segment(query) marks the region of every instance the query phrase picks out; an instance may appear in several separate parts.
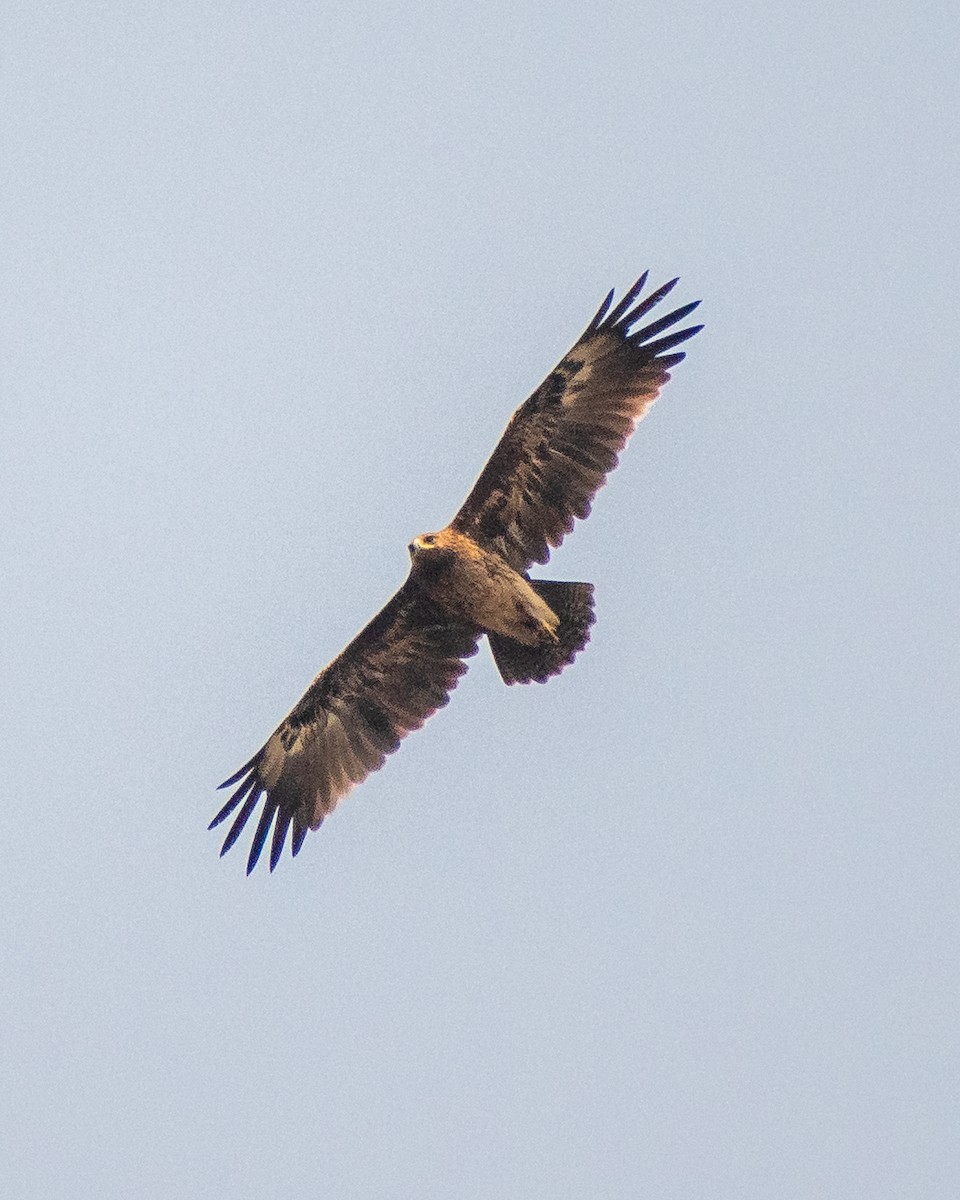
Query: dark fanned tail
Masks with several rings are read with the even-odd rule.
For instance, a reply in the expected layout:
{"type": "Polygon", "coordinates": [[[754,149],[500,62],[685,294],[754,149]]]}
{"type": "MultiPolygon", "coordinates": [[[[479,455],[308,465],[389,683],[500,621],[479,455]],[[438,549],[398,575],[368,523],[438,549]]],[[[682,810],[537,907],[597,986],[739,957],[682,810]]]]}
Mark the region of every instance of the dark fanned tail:
{"type": "Polygon", "coordinates": [[[559,618],[558,642],[529,646],[494,633],[488,635],[494,658],[505,684],[543,682],[565,669],[589,640],[589,628],[594,623],[593,584],[530,580],[532,588],[550,607],[559,618]]]}

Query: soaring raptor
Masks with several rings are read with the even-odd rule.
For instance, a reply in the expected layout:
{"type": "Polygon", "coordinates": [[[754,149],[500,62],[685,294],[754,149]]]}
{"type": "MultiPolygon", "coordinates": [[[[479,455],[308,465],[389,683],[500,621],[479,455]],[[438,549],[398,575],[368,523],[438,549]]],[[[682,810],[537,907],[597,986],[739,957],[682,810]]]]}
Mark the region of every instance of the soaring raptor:
{"type": "Polygon", "coordinates": [[[270,870],[277,866],[289,829],[293,856],[343,797],[399,747],[401,740],[445,704],[484,633],[505,683],[543,682],[562,671],[586,644],[593,619],[593,585],[530,579],[531,564],[545,563],[578,518],[583,519],[637,424],[685,354],[674,349],[699,331],[700,325],[675,328],[699,303],[689,303],[635,330],[635,326],[675,287],[674,279],[641,299],[646,272],[613,308],[612,290],[578,341],[516,413],[459,512],[442,531],[419,535],[408,546],[412,566],[406,581],[384,608],[321,673],[257,754],[220,787],[238,786],[210,824],[211,829],[237,811],[220,853],[230,850],[262,797],[264,803],[246,865],[250,874],[272,830],[270,870]]]}

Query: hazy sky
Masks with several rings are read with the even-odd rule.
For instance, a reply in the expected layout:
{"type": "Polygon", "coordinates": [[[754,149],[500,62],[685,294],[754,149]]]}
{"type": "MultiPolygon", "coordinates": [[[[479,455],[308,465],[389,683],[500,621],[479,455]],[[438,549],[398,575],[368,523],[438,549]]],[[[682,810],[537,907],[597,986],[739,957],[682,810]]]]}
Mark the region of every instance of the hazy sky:
{"type": "Polygon", "coordinates": [[[0,1021],[0,1195],[35,1200],[81,1197],[605,1200],[955,1198],[960,1170],[960,837],[958,831],[958,69],[960,26],[949,5],[487,5],[104,3],[7,4],[0,20],[0,294],[4,785],[0,1021]],[[548,686],[505,689],[484,646],[448,706],[272,875],[243,876],[247,842],[220,861],[214,786],[248,759],[312,678],[403,581],[409,537],[450,519],[513,411],[575,339],[610,286],[625,287],[648,265],[655,283],[680,273],[677,303],[700,297],[706,324],[584,523],[539,574],[596,583],[598,620],[589,650],[548,686]]]}

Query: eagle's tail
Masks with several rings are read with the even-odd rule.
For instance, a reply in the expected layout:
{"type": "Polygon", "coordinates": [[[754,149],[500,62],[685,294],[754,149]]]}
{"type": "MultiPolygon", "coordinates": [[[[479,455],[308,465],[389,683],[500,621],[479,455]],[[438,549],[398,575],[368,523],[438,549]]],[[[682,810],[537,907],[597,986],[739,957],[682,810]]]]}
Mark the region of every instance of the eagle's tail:
{"type": "Polygon", "coordinates": [[[530,646],[492,632],[488,634],[494,658],[505,684],[543,682],[562,671],[589,640],[589,628],[594,623],[593,584],[530,580],[531,587],[550,607],[559,619],[556,642],[530,646]]]}

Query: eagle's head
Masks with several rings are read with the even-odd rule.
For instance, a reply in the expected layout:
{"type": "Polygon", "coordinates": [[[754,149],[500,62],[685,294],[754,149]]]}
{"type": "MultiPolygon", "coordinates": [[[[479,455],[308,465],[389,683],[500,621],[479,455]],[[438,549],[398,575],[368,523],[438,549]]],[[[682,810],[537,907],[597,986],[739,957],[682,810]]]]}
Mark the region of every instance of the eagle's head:
{"type": "Polygon", "coordinates": [[[437,532],[421,534],[410,542],[408,548],[413,563],[422,565],[426,563],[437,565],[458,559],[471,560],[481,556],[481,550],[471,538],[449,526],[437,532]]]}
{"type": "Polygon", "coordinates": [[[476,549],[473,543],[463,535],[447,527],[437,532],[421,534],[410,542],[408,548],[413,565],[422,570],[429,564],[432,569],[438,569],[443,565],[448,564],[465,554],[470,558],[476,549]]]}
{"type": "Polygon", "coordinates": [[[443,548],[441,535],[436,533],[427,533],[416,536],[409,544],[408,549],[411,559],[415,560],[419,555],[425,555],[443,548]]]}

